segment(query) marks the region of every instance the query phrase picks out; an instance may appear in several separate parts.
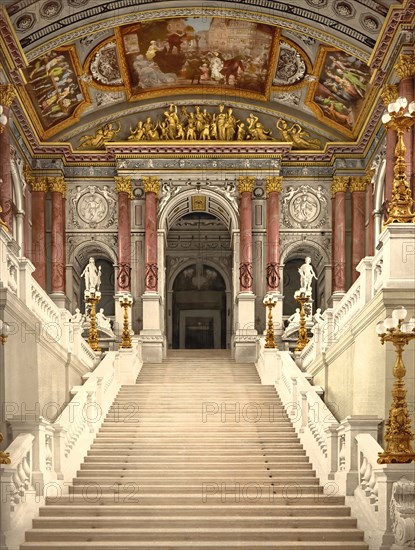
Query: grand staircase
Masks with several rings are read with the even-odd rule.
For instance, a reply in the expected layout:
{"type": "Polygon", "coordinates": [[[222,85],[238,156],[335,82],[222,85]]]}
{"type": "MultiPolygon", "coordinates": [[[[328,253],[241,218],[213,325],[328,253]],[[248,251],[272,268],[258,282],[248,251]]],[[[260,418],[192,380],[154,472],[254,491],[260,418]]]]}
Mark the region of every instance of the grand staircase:
{"type": "Polygon", "coordinates": [[[325,494],[273,387],[261,386],[254,365],[233,363],[228,352],[220,350],[184,351],[169,351],[167,362],[143,366],[136,385],[122,387],[67,496],[47,500],[21,548],[26,550],[149,549],[264,549],[333,549],[362,550],[368,548],[342,496],[325,494]]]}

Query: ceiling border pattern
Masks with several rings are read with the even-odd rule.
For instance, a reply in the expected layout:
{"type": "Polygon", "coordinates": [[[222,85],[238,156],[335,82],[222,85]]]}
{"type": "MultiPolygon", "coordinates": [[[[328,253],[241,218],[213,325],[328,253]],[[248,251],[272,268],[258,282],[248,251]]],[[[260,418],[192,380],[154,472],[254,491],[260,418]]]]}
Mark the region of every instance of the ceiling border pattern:
{"type": "MultiPolygon", "coordinates": [[[[142,12],[124,14],[86,25],[55,37],[26,53],[27,60],[31,61],[53,49],[68,43],[74,42],[90,34],[129,24],[169,17],[200,17],[204,16],[234,18],[276,26],[287,30],[309,35],[319,41],[336,47],[365,62],[369,60],[369,53],[337,37],[306,24],[296,21],[279,17],[275,15],[254,12],[232,8],[209,8],[205,7],[187,8],[176,8],[157,10],[150,10],[142,12]]],[[[47,34],[54,32],[50,30],[47,34]]]]}

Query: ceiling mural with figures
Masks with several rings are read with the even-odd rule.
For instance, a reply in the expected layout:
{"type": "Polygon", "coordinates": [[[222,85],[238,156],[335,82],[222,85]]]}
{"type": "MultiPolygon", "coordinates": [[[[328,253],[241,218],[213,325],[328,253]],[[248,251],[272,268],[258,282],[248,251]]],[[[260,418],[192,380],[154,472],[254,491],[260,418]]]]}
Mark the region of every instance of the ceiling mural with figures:
{"type": "Polygon", "coordinates": [[[219,8],[209,2],[202,8],[172,7],[169,0],[163,3],[164,8],[144,5],[137,11],[137,1],[123,0],[121,9],[119,2],[82,0],[35,0],[29,3],[8,1],[7,12],[27,59],[21,90],[27,100],[30,118],[41,140],[69,142],[74,150],[104,150],[106,143],[113,141],[201,140],[236,141],[274,141],[291,142],[296,150],[322,150],[326,143],[356,139],[362,127],[364,117],[373,105],[374,89],[368,64],[370,54],[392,1],[304,0],[289,8],[290,2],[261,0],[261,11],[250,11],[249,6],[260,2],[244,2],[244,7],[230,0],[219,8]],[[226,119],[225,131],[220,122],[226,119]]]}

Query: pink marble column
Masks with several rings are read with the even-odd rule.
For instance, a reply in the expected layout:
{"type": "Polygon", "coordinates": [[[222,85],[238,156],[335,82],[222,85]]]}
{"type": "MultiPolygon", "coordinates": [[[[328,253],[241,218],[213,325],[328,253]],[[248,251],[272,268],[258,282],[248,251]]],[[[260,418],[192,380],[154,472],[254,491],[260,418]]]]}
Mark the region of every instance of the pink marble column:
{"type": "Polygon", "coordinates": [[[239,277],[240,281],[240,292],[252,292],[253,279],[252,270],[252,194],[254,187],[255,178],[251,177],[239,176],[238,189],[240,196],[240,273],[239,277]]]}
{"type": "Polygon", "coordinates": [[[33,275],[36,280],[42,288],[46,290],[46,235],[45,212],[45,207],[47,187],[46,178],[40,177],[36,177],[32,184],[32,211],[37,214],[32,216],[32,249],[31,260],[35,268],[33,275]]]}
{"type": "Polygon", "coordinates": [[[131,206],[130,201],[132,197],[132,182],[130,177],[115,177],[116,186],[115,188],[118,193],[118,265],[117,288],[119,292],[131,292],[131,206]]]}
{"type": "Polygon", "coordinates": [[[0,85],[0,104],[3,108],[3,114],[7,117],[8,121],[5,126],[0,126],[0,177],[1,181],[0,188],[0,206],[2,210],[1,215],[2,220],[6,223],[8,229],[11,234],[13,229],[12,192],[11,161],[10,152],[10,108],[15,96],[14,88],[10,85],[0,85]]]}
{"type": "Polygon", "coordinates": [[[157,177],[143,177],[143,187],[145,194],[145,291],[157,291],[158,276],[157,255],[157,203],[160,185],[157,177]]]}
{"type": "Polygon", "coordinates": [[[31,260],[32,247],[30,222],[31,218],[31,193],[32,187],[31,183],[33,180],[32,176],[29,177],[29,172],[27,168],[25,171],[25,178],[26,184],[24,198],[24,207],[25,211],[24,226],[24,253],[25,257],[31,260]]]}
{"type": "Polygon", "coordinates": [[[346,195],[349,177],[335,176],[331,187],[332,195],[333,224],[332,227],[332,293],[338,292],[342,293],[346,292],[346,195]]]}
{"type": "Polygon", "coordinates": [[[395,150],[396,145],[397,141],[397,136],[396,131],[388,130],[386,134],[386,156],[385,179],[385,200],[390,201],[392,196],[392,192],[394,176],[395,150]]]}
{"type": "Polygon", "coordinates": [[[355,177],[351,178],[350,186],[350,190],[352,198],[352,283],[358,278],[359,273],[356,269],[356,267],[365,255],[365,242],[366,196],[366,192],[367,176],[355,177]]]}
{"type": "Polygon", "coordinates": [[[65,233],[64,197],[66,194],[66,184],[63,176],[48,178],[48,182],[51,193],[52,213],[51,242],[51,290],[52,294],[57,293],[64,294],[65,290],[65,249],[64,244],[66,240],[65,233]]]}
{"type": "Polygon", "coordinates": [[[370,256],[374,255],[374,237],[375,233],[374,216],[373,212],[374,208],[374,198],[373,185],[370,181],[366,188],[366,193],[368,209],[368,221],[367,236],[365,252],[365,256],[370,256]]]}
{"type": "Polygon", "coordinates": [[[277,291],[279,288],[279,204],[279,194],[282,188],[282,176],[266,177],[267,209],[267,238],[266,261],[266,273],[267,291],[277,291]]]}

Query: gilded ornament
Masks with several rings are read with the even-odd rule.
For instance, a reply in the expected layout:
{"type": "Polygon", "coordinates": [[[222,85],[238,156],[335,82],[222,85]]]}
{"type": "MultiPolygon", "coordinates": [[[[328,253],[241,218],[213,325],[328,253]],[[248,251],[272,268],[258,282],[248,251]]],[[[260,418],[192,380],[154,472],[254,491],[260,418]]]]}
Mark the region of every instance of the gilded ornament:
{"type": "Polygon", "coordinates": [[[263,303],[266,308],[268,308],[268,313],[267,328],[265,338],[265,348],[270,349],[278,349],[275,341],[274,326],[272,310],[276,304],[276,299],[271,296],[267,296],[264,300],[263,303]]]}
{"type": "Polygon", "coordinates": [[[150,193],[150,192],[154,193],[157,198],[159,195],[160,185],[158,177],[154,176],[143,176],[142,179],[143,185],[143,189],[145,193],[150,193]]]}
{"type": "Polygon", "coordinates": [[[265,178],[266,182],[266,191],[267,195],[273,192],[277,192],[277,193],[281,192],[282,188],[282,183],[283,177],[281,176],[268,176],[265,178]]]}
{"type": "Polygon", "coordinates": [[[92,291],[85,296],[85,301],[88,305],[90,310],[90,324],[88,338],[88,343],[93,351],[98,352],[102,351],[99,345],[99,341],[96,317],[96,305],[99,301],[102,295],[98,292],[92,291]]]}
{"type": "Polygon", "coordinates": [[[57,192],[61,193],[63,197],[65,197],[67,188],[65,180],[63,176],[58,176],[56,177],[48,177],[47,181],[48,181],[50,191],[53,192],[57,192]]]}
{"type": "Polygon", "coordinates": [[[365,176],[355,177],[351,177],[350,180],[350,192],[365,192],[367,185],[371,182],[370,178],[366,174],[365,176]]]}
{"type": "Polygon", "coordinates": [[[335,176],[334,175],[333,180],[331,187],[332,196],[334,197],[336,193],[341,192],[346,192],[348,188],[350,178],[347,176],[335,176]]]}
{"type": "Polygon", "coordinates": [[[115,191],[119,193],[127,193],[128,197],[131,199],[133,198],[132,185],[132,181],[131,177],[120,176],[116,176],[114,179],[116,184],[115,187],[115,191]]]}
{"type": "Polygon", "coordinates": [[[0,228],[2,228],[6,231],[8,232],[9,230],[9,228],[6,222],[2,219],[1,215],[3,211],[2,207],[0,205],[0,228]]]}
{"type": "Polygon", "coordinates": [[[16,96],[15,89],[14,91],[14,86],[9,84],[5,84],[7,85],[0,85],[0,105],[10,108],[16,96]]]}
{"type": "Polygon", "coordinates": [[[254,189],[255,179],[257,179],[253,176],[239,176],[238,179],[238,190],[239,194],[246,192],[252,193],[254,189]]]}
{"type": "Polygon", "coordinates": [[[382,87],[380,95],[385,106],[387,106],[391,103],[395,102],[399,96],[398,85],[394,84],[386,84],[382,87]]]}
{"type": "Polygon", "coordinates": [[[34,177],[32,181],[31,180],[32,191],[35,192],[47,192],[48,190],[47,178],[45,177],[34,177]]]}
{"type": "Polygon", "coordinates": [[[394,67],[397,75],[401,78],[407,78],[415,76],[415,53],[409,53],[407,54],[400,54],[397,62],[394,67]]]}
{"type": "Polygon", "coordinates": [[[296,346],[295,351],[302,351],[306,347],[309,342],[306,325],[306,319],[305,304],[309,303],[309,296],[305,292],[301,292],[297,295],[294,295],[295,300],[300,304],[300,316],[298,332],[298,340],[296,346]]]}
{"type": "Polygon", "coordinates": [[[121,129],[121,127],[118,123],[118,128],[115,128],[112,123],[108,123],[103,126],[96,131],[94,135],[88,134],[81,137],[79,144],[79,149],[86,149],[101,150],[105,149],[105,143],[112,141],[117,136],[121,129]]]}
{"type": "Polygon", "coordinates": [[[281,135],[282,141],[287,142],[292,142],[292,148],[298,150],[321,149],[321,143],[319,139],[313,139],[307,131],[303,130],[302,126],[296,122],[289,128],[287,121],[281,118],[279,118],[275,124],[281,135]]]}
{"type": "Polygon", "coordinates": [[[119,301],[124,310],[123,327],[123,331],[121,337],[121,343],[119,347],[121,349],[132,349],[132,343],[130,331],[129,326],[129,319],[128,308],[131,307],[132,302],[130,297],[123,297],[125,298],[119,301]]]}
{"type": "MultiPolygon", "coordinates": [[[[10,454],[7,452],[0,451],[0,464],[11,464],[10,454]]],[[[4,437],[2,433],[0,433],[0,444],[4,439],[4,437]]]]}

